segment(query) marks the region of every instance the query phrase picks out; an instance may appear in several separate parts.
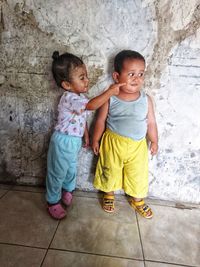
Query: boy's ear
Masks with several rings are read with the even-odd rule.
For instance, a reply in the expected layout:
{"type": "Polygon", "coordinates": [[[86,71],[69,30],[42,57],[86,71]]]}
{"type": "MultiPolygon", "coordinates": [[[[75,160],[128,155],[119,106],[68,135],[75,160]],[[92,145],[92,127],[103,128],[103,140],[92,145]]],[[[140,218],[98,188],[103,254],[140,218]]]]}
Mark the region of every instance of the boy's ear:
{"type": "Polygon", "coordinates": [[[67,81],[62,81],[61,84],[62,88],[66,90],[70,90],[71,88],[71,84],[67,81]]]}
{"type": "Polygon", "coordinates": [[[119,82],[118,80],[119,76],[119,73],[117,72],[113,72],[112,76],[114,81],[117,83],[119,82]]]}

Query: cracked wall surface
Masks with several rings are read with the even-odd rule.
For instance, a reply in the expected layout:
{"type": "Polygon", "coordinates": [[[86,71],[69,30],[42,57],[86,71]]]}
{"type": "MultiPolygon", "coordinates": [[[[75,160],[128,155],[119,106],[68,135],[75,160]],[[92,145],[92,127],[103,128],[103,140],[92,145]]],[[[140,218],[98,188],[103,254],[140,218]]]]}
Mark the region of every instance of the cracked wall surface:
{"type": "MultiPolygon", "coordinates": [[[[200,148],[199,141],[200,125],[199,121],[200,107],[199,103],[200,91],[200,0],[175,0],[171,1],[167,0],[160,1],[156,0],[93,0],[56,1],[48,0],[0,0],[0,99],[1,105],[0,116],[1,120],[0,127],[0,182],[39,185],[44,184],[46,172],[46,155],[50,136],[56,120],[56,107],[63,90],[56,87],[51,74],[51,56],[54,49],[61,52],[69,51],[82,57],[88,68],[90,83],[89,97],[97,95],[105,89],[111,81],[113,56],[122,49],[130,49],[137,50],[145,56],[147,63],[145,91],[151,95],[155,104],[155,110],[158,123],[159,135],[159,154],[150,161],[149,190],[149,196],[162,199],[200,203],[200,148]]],[[[77,188],[87,190],[94,190],[92,184],[96,161],[91,150],[83,148],[79,156],[79,164],[77,184],[77,188]]],[[[89,119],[91,135],[93,126],[94,112],[89,119]]]]}

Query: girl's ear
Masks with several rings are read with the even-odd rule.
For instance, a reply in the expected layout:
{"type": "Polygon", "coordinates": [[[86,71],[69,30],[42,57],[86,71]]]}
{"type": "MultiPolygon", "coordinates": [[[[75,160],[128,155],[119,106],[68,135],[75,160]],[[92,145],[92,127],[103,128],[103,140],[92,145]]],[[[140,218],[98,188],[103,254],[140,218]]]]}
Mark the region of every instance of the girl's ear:
{"type": "Polygon", "coordinates": [[[119,76],[119,73],[117,72],[113,72],[112,76],[114,81],[117,83],[119,82],[118,80],[119,76]]]}
{"type": "Polygon", "coordinates": [[[71,88],[71,84],[67,81],[62,81],[61,85],[63,89],[68,90],[72,89],[71,88]]]}

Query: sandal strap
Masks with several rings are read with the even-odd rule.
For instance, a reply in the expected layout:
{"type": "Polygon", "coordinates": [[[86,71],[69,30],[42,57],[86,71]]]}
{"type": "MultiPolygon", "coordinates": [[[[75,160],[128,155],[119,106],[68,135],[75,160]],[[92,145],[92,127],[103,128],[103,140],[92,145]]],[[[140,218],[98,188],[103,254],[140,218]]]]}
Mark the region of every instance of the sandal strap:
{"type": "Polygon", "coordinates": [[[140,201],[134,201],[132,198],[132,202],[133,202],[135,206],[142,206],[146,205],[143,199],[140,201]]]}
{"type": "Polygon", "coordinates": [[[112,206],[113,208],[114,204],[114,195],[106,195],[106,193],[103,197],[103,202],[104,206],[112,206]]]}
{"type": "Polygon", "coordinates": [[[114,206],[114,202],[112,201],[104,201],[103,205],[104,203],[104,206],[114,206]]]}
{"type": "Polygon", "coordinates": [[[112,195],[104,194],[103,199],[104,199],[107,200],[105,199],[114,200],[114,195],[112,195]]]}
{"type": "Polygon", "coordinates": [[[143,206],[139,207],[137,207],[139,210],[146,213],[151,210],[149,206],[145,204],[143,206]]]}

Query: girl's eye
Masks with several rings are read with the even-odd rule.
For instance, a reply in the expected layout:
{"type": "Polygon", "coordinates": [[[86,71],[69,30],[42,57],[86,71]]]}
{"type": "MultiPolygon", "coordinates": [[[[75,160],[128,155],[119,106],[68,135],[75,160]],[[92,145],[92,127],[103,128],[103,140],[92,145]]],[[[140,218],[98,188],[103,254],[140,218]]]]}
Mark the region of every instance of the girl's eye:
{"type": "Polygon", "coordinates": [[[85,80],[89,78],[86,76],[82,76],[81,75],[80,80],[85,80]]]}
{"type": "Polygon", "coordinates": [[[128,76],[130,77],[134,77],[135,75],[135,73],[129,73],[128,76]]]}

